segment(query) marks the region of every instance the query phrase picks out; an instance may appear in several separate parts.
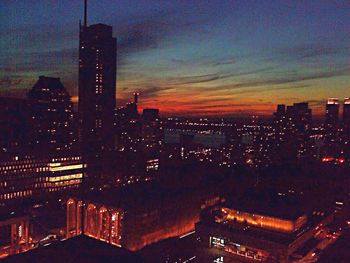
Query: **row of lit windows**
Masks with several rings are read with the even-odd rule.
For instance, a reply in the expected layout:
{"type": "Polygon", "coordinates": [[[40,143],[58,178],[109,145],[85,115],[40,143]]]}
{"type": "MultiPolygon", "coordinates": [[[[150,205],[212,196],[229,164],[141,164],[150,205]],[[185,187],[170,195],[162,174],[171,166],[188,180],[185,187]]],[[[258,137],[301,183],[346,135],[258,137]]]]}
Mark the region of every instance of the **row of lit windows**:
{"type": "MultiPolygon", "coordinates": [[[[80,179],[75,179],[77,180],[62,181],[58,182],[38,183],[33,184],[31,185],[27,185],[26,188],[28,188],[33,189],[31,190],[24,190],[17,193],[23,193],[22,195],[18,194],[14,195],[14,197],[20,197],[28,195],[29,194],[25,194],[29,191],[32,191],[34,189],[39,189],[43,190],[47,188],[55,187],[59,187],[71,185],[77,185],[81,183],[83,181],[80,179]]],[[[14,194],[15,193],[9,193],[10,190],[12,192],[14,187],[9,188],[8,186],[7,188],[5,188],[1,189],[0,193],[2,193],[0,195],[14,194]],[[3,190],[8,190],[6,191],[1,191],[3,190]]]]}
{"type": "Polygon", "coordinates": [[[48,186],[51,187],[60,187],[64,186],[73,185],[79,184],[83,181],[80,179],[75,179],[77,180],[72,180],[64,181],[54,182],[48,183],[48,186]]]}
{"type": "Polygon", "coordinates": [[[13,170],[9,169],[2,171],[0,171],[0,174],[15,173],[32,172],[38,172],[45,171],[49,171],[49,168],[45,167],[39,167],[41,168],[29,169],[15,169],[13,170]]]}
{"type": "Polygon", "coordinates": [[[64,190],[70,188],[78,188],[79,186],[79,184],[74,184],[66,186],[65,186],[61,188],[50,188],[49,187],[48,192],[55,192],[64,190]]]}
{"type": "Polygon", "coordinates": [[[13,170],[10,168],[6,169],[8,170],[3,171],[2,170],[0,174],[4,174],[5,175],[9,173],[11,174],[15,173],[32,172],[36,172],[49,171],[49,168],[45,167],[39,167],[41,168],[31,169],[17,169],[13,170]]]}
{"type": "Polygon", "coordinates": [[[80,179],[84,176],[83,175],[82,173],[78,173],[78,174],[65,175],[61,176],[51,177],[49,178],[49,182],[55,182],[69,180],[76,179],[80,179]]]}
{"type": "Polygon", "coordinates": [[[49,171],[53,172],[60,171],[64,171],[77,169],[81,169],[83,168],[83,164],[75,164],[71,165],[60,166],[54,167],[49,167],[49,171]]]}
{"type": "Polygon", "coordinates": [[[42,164],[46,162],[45,160],[39,160],[41,161],[35,160],[19,160],[21,161],[16,160],[18,161],[6,162],[1,163],[2,166],[6,166],[19,165],[29,164],[33,164],[37,165],[42,164]]]}
{"type": "Polygon", "coordinates": [[[70,157],[54,158],[53,157],[52,162],[64,161],[77,160],[81,160],[81,157],[79,156],[77,157],[70,157]]]}
{"type": "MultiPolygon", "coordinates": [[[[10,193],[0,194],[0,200],[9,200],[17,198],[21,198],[31,196],[33,195],[33,191],[31,190],[23,190],[25,191],[21,191],[10,193]]],[[[58,185],[58,188],[56,184],[53,186],[57,188],[51,188],[47,189],[47,192],[53,192],[63,190],[69,188],[75,188],[79,187],[79,184],[81,180],[74,180],[78,182],[67,184],[58,185]],[[62,187],[63,186],[65,187],[62,187]]]]}
{"type": "MultiPolygon", "coordinates": [[[[25,178],[29,176],[26,175],[24,175],[19,178],[18,176],[14,177],[8,177],[5,179],[9,181],[4,181],[4,180],[0,182],[0,187],[3,186],[4,187],[18,187],[19,184],[24,185],[30,184],[39,182],[46,182],[48,178],[49,177],[33,177],[25,178]]],[[[0,189],[0,191],[5,190],[7,189],[3,188],[0,188],[0,189]]]]}
{"type": "Polygon", "coordinates": [[[4,200],[17,198],[22,197],[31,196],[32,194],[32,190],[24,190],[26,191],[21,191],[17,192],[4,194],[0,194],[0,200],[2,199],[4,200]]]}
{"type": "MultiPolygon", "coordinates": [[[[33,184],[29,184],[25,185],[25,188],[28,189],[43,189],[49,186],[48,183],[37,183],[33,184]]],[[[4,194],[7,193],[13,192],[14,190],[18,190],[18,187],[12,186],[8,186],[8,187],[0,189],[0,193],[4,194]]],[[[20,188],[22,189],[24,187],[19,187],[20,188]]]]}
{"type": "MultiPolygon", "coordinates": [[[[0,170],[6,170],[18,168],[25,168],[34,167],[47,163],[47,160],[39,160],[35,159],[31,160],[21,160],[19,161],[17,156],[13,158],[16,161],[7,162],[3,162],[1,167],[0,165],[0,170]]],[[[80,157],[65,157],[63,158],[54,158],[53,157],[52,162],[61,161],[68,161],[79,160],[82,158],[80,157]]]]}

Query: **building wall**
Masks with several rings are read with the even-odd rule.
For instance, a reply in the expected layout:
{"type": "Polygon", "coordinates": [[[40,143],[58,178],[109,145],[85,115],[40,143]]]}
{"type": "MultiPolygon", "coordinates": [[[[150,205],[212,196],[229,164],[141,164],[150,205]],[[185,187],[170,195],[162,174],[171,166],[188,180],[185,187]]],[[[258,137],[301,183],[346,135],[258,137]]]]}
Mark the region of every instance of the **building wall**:
{"type": "Polygon", "coordinates": [[[4,157],[0,163],[0,201],[6,202],[12,200],[31,197],[54,192],[72,189],[76,189],[81,185],[83,177],[84,164],[82,163],[81,156],[72,156],[68,155],[64,157],[47,158],[41,158],[31,155],[13,155],[4,157]]]}
{"type": "Polygon", "coordinates": [[[273,217],[269,216],[250,213],[233,209],[226,208],[222,208],[221,210],[225,216],[224,217],[225,221],[226,220],[241,222],[245,222],[248,224],[263,228],[274,230],[276,231],[290,233],[295,231],[305,224],[307,219],[306,216],[302,216],[295,220],[290,220],[273,217]]]}

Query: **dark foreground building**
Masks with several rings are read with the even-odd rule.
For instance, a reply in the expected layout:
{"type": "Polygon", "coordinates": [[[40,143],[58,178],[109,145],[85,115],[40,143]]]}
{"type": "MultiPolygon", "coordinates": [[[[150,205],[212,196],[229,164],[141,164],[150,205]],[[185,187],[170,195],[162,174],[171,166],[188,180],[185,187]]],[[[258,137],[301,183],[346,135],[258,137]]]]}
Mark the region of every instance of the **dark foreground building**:
{"type": "Polygon", "coordinates": [[[191,192],[183,191],[157,190],[155,191],[143,186],[135,186],[124,189],[115,189],[108,191],[106,190],[86,195],[83,202],[80,198],[71,198],[67,200],[67,239],[83,232],[83,234],[132,251],[136,251],[146,246],[164,239],[185,234],[194,230],[195,224],[199,220],[200,206],[208,199],[207,194],[202,192],[198,189],[191,192]],[[83,225],[84,231],[81,230],[83,225]]]}
{"type": "Polygon", "coordinates": [[[35,263],[40,262],[63,263],[61,262],[72,263],[82,262],[86,263],[109,262],[132,262],[136,263],[140,262],[144,262],[139,256],[121,248],[118,248],[95,239],[84,236],[80,236],[74,238],[56,243],[49,246],[44,246],[37,249],[28,251],[22,254],[14,255],[4,259],[3,263],[35,263]]]}

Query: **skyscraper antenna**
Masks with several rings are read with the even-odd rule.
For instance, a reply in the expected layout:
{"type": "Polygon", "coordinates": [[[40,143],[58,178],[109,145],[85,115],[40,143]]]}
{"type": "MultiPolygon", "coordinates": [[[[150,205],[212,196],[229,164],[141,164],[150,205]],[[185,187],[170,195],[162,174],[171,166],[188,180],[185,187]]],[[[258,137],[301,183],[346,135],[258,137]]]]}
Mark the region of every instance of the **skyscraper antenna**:
{"type": "Polygon", "coordinates": [[[87,27],[87,0],[84,0],[84,27],[87,27]]]}

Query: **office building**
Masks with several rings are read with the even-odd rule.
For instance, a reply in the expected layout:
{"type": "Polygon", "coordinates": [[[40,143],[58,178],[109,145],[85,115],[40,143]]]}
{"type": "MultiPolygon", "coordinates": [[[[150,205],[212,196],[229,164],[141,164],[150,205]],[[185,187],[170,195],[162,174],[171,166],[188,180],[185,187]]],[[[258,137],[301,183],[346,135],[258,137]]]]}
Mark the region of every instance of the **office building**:
{"type": "Polygon", "coordinates": [[[306,157],[310,155],[308,151],[309,147],[309,137],[311,128],[312,112],[307,103],[294,103],[294,104],[286,107],[285,105],[278,105],[276,111],[273,116],[273,128],[275,144],[274,156],[273,159],[278,162],[283,161],[290,161],[306,157]]]}
{"type": "Polygon", "coordinates": [[[30,117],[29,120],[30,124],[29,141],[32,151],[45,151],[49,153],[60,151],[67,151],[71,150],[77,141],[73,126],[73,109],[69,94],[64,87],[59,78],[40,76],[38,80],[28,94],[28,101],[30,117]]]}
{"type": "Polygon", "coordinates": [[[159,109],[158,109],[146,108],[148,109],[144,109],[141,117],[142,125],[142,138],[145,145],[145,147],[150,149],[155,148],[160,145],[159,144],[161,139],[161,131],[159,113],[159,109]]]}
{"type": "Polygon", "coordinates": [[[349,140],[350,134],[350,98],[346,98],[344,99],[343,110],[343,128],[344,134],[349,140]]]}
{"type": "Polygon", "coordinates": [[[16,200],[28,198],[47,198],[47,194],[52,193],[71,190],[78,189],[82,182],[84,165],[81,156],[77,155],[64,155],[53,157],[49,157],[45,154],[41,155],[41,156],[29,154],[14,154],[4,153],[0,155],[0,203],[9,203],[16,200]]]}
{"type": "Polygon", "coordinates": [[[108,151],[109,152],[115,149],[113,122],[114,124],[114,113],[116,101],[116,38],[113,37],[112,31],[112,27],[104,24],[100,24],[87,25],[87,7],[85,2],[85,13],[83,25],[80,25],[79,46],[79,113],[82,123],[82,130],[81,134],[83,155],[89,167],[89,179],[103,181],[102,177],[106,175],[106,172],[101,172],[103,167],[107,168],[108,151]]]}
{"type": "Polygon", "coordinates": [[[324,126],[325,124],[325,128],[326,136],[329,137],[334,137],[338,127],[339,111],[339,99],[337,98],[329,98],[326,105],[325,121],[324,126]]]}

